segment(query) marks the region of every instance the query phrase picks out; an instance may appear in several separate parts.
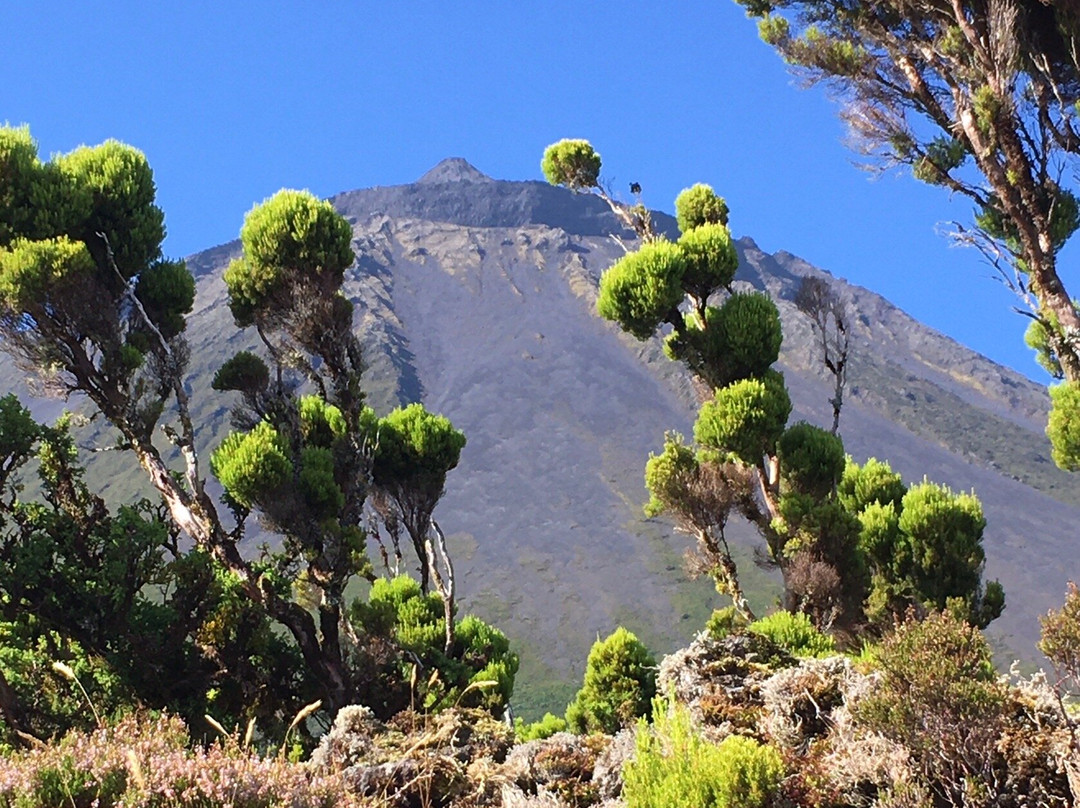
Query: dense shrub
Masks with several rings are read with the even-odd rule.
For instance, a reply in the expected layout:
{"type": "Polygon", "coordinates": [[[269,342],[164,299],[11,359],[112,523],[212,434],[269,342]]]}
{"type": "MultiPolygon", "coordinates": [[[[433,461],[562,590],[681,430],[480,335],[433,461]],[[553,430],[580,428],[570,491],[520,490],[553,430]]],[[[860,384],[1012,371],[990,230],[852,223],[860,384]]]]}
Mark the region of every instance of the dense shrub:
{"type": "Polygon", "coordinates": [[[815,628],[809,618],[803,613],[792,613],[785,611],[780,611],[756,621],[747,626],[747,630],[767,637],[779,646],[796,657],[824,657],[836,652],[833,640],[815,628]]]}
{"type": "Polygon", "coordinates": [[[132,716],[113,726],[86,734],[74,732],[57,743],[16,754],[0,763],[0,807],[5,808],[71,808],[75,806],[146,808],[163,805],[172,808],[201,808],[227,805],[236,808],[267,808],[284,805],[294,808],[347,808],[360,805],[336,775],[319,776],[279,756],[262,758],[235,738],[224,739],[207,747],[190,748],[185,724],[176,717],[147,718],[132,716]]]}
{"type": "Polygon", "coordinates": [[[655,692],[656,662],[648,650],[635,635],[624,628],[620,627],[607,638],[594,643],[588,657],[583,686],[567,709],[566,718],[569,729],[580,734],[598,732],[613,734],[639,717],[647,715],[655,692]]]}
{"type": "Polygon", "coordinates": [[[694,733],[687,709],[679,706],[669,709],[664,701],[658,699],[654,707],[654,726],[639,721],[636,740],[637,753],[624,770],[624,797],[628,808],[759,808],[768,805],[778,791],[784,772],[781,756],[775,749],[743,736],[730,735],[719,744],[712,744],[694,733]]]}
{"type": "Polygon", "coordinates": [[[998,680],[992,661],[992,650],[979,630],[948,613],[933,613],[921,622],[911,618],[884,640],[876,656],[881,678],[879,686],[856,706],[855,716],[867,728],[904,747],[924,782],[936,799],[948,804],[968,804],[965,784],[992,783],[1002,762],[995,748],[1006,721],[1007,690],[998,680]]]}
{"type": "Polygon", "coordinates": [[[515,721],[515,736],[517,741],[521,743],[549,738],[557,733],[567,731],[567,721],[549,712],[539,721],[527,724],[519,716],[515,721]]]}

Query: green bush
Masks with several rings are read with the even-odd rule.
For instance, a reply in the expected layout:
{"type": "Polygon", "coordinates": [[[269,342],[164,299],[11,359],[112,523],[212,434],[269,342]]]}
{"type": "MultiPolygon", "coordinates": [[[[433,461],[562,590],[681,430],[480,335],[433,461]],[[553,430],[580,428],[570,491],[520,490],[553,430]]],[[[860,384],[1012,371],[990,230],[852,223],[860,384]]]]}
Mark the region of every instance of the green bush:
{"type": "Polygon", "coordinates": [[[712,639],[721,640],[730,635],[738,632],[746,628],[748,624],[733,606],[714,610],[706,624],[705,630],[712,639]]]}
{"type": "Polygon", "coordinates": [[[698,183],[683,190],[675,200],[676,217],[680,232],[685,234],[696,228],[709,224],[728,225],[729,209],[724,199],[716,194],[710,185],[698,183]]]}
{"type": "Polygon", "coordinates": [[[747,630],[764,636],[797,657],[824,657],[837,653],[832,639],[815,628],[807,615],[800,613],[793,614],[786,611],[779,611],[773,614],[755,621],[748,626],[747,630]]]}
{"type": "Polygon", "coordinates": [[[636,738],[636,755],[625,767],[623,795],[628,808],[761,808],[771,803],[779,788],[785,772],[781,756],[775,749],[743,736],[730,735],[717,745],[704,740],[693,731],[687,709],[677,705],[669,710],[664,700],[658,699],[654,706],[654,726],[639,721],[636,738]]]}
{"type": "Polygon", "coordinates": [[[655,692],[656,662],[648,650],[635,635],[624,628],[620,627],[607,638],[594,643],[588,657],[583,686],[567,709],[566,720],[571,730],[580,734],[599,732],[613,734],[639,717],[647,715],[655,692]]]}
{"type": "Polygon", "coordinates": [[[519,716],[515,721],[515,735],[517,742],[524,743],[529,741],[546,739],[556,734],[567,730],[567,721],[549,712],[539,721],[527,724],[519,716]]]}

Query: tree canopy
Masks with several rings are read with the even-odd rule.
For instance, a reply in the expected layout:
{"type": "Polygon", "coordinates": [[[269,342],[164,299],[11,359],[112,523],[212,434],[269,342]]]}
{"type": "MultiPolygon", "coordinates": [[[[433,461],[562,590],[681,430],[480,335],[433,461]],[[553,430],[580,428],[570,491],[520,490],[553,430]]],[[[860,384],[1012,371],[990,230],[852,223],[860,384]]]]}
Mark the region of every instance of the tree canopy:
{"type": "MultiPolygon", "coordinates": [[[[163,258],[164,215],[156,205],[152,171],[140,151],[114,141],[41,161],[27,128],[2,127],[0,140],[0,346],[42,383],[65,394],[81,392],[120,433],[119,448],[130,451],[162,499],[164,507],[138,506],[112,514],[85,488],[65,430],[35,425],[12,399],[0,401],[0,484],[10,487],[0,511],[0,541],[8,561],[24,558],[6,579],[0,571],[0,604],[25,613],[39,630],[112,665],[147,654],[178,669],[196,667],[188,685],[221,692],[224,667],[239,691],[216,702],[222,716],[237,720],[263,710],[253,688],[279,696],[265,714],[288,715],[299,699],[319,698],[327,711],[358,701],[386,716],[408,705],[410,693],[403,660],[419,658],[464,689],[475,673],[486,670],[500,685],[483,699],[494,710],[509,697],[517,660],[488,626],[470,617],[457,625],[452,568],[444,537],[431,517],[466,439],[447,420],[413,404],[380,419],[364,402],[362,352],[342,285],[353,260],[351,227],[332,206],[307,192],[282,190],[248,212],[241,230],[242,255],[224,273],[236,326],[255,330],[264,355],[244,351],[222,363],[212,387],[233,400],[233,431],[205,460],[199,455],[185,376],[189,353],[183,332],[196,295],[194,279],[184,263],[163,258]],[[377,581],[366,548],[370,519],[390,516],[367,502],[371,487],[396,501],[416,547],[425,597],[429,570],[434,570],[439,590],[438,653],[404,641],[392,624],[345,593],[356,580],[377,581]],[[107,564],[100,582],[89,574],[78,589],[125,602],[108,628],[125,637],[127,651],[80,626],[80,600],[72,594],[67,612],[36,596],[28,558],[54,559],[49,586],[72,589],[58,579],[92,563],[107,564]],[[17,473],[33,455],[57,458],[41,467],[63,469],[44,481],[48,510],[19,500],[17,473]],[[116,564],[100,554],[121,552],[110,537],[122,529],[139,538],[126,550],[139,573],[116,579],[116,564]],[[253,514],[279,538],[256,555],[240,550],[246,527],[253,514]],[[146,633],[179,599],[190,609],[156,645],[146,633]],[[207,470],[219,478],[232,519],[223,518],[205,482],[207,470]],[[142,585],[164,586],[169,593],[162,603],[143,602],[142,585]],[[157,433],[162,432],[177,452],[163,451],[157,433]],[[189,551],[176,544],[180,533],[194,541],[189,551]]],[[[143,703],[165,707],[169,699],[121,676],[143,703]]]]}
{"type": "Polygon", "coordinates": [[[1075,186],[1080,148],[1080,18],[1071,4],[1020,0],[978,0],[852,3],[841,0],[737,0],[759,23],[760,36],[809,81],[826,83],[842,102],[844,115],[863,150],[881,166],[906,165],[916,178],[970,199],[975,209],[972,223],[956,227],[959,240],[979,247],[1019,297],[1032,321],[1027,338],[1043,367],[1062,382],[1053,398],[1053,415],[1048,433],[1059,465],[1073,470],[1079,445],[1076,424],[1080,416],[1080,311],[1067,290],[1059,261],[1060,252],[1080,226],[1080,209],[1075,186]]]}

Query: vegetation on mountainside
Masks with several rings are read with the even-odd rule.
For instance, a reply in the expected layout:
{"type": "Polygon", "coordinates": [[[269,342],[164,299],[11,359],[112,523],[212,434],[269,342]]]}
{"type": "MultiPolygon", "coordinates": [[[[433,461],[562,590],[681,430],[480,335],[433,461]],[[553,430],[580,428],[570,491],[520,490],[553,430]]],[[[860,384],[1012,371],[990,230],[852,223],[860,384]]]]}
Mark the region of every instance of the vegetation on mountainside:
{"type": "MultiPolygon", "coordinates": [[[[0,128],[0,319],[5,347],[46,372],[61,391],[83,393],[113,425],[162,498],[112,509],[86,484],[66,417],[53,427],[36,423],[12,395],[0,403],[0,808],[39,806],[399,805],[474,808],[503,805],[589,806],[615,799],[628,806],[975,806],[1075,804],[1080,745],[1066,686],[1080,677],[1080,594],[1071,586],[1063,608],[1044,619],[1042,647],[1061,676],[1015,682],[997,676],[981,629],[1005,607],[1000,585],[982,582],[984,517],[977,498],[928,482],[908,486],[883,462],[852,463],[835,431],[842,389],[834,402],[834,431],[789,421],[790,401],[775,364],[781,341],[778,312],[768,296],[736,290],[726,203],[705,185],[688,189],[676,202],[682,237],[674,244],[653,233],[647,211],[604,197],[643,241],[603,275],[598,310],[642,341],[664,328],[666,351],[696,374],[703,398],[692,445],[672,434],[646,464],[649,514],[669,513],[698,543],[698,564],[733,601],[689,647],[657,663],[642,642],[622,627],[592,647],[581,688],[565,714],[514,730],[496,717],[509,702],[519,661],[503,634],[473,617],[457,618],[453,566],[433,513],[466,440],[448,421],[414,404],[380,418],[365,404],[362,358],[341,284],[352,257],[350,229],[329,206],[304,193],[282,192],[249,213],[242,232],[245,252],[225,273],[235,324],[256,329],[266,357],[243,351],[222,365],[212,387],[234,398],[233,431],[208,458],[232,518],[222,520],[202,478],[184,376],[188,352],[183,335],[193,284],[182,263],[161,260],[162,219],[143,155],[116,142],[40,162],[26,130],[0,128]],[[765,555],[784,575],[786,609],[754,620],[723,530],[733,514],[751,519],[765,540],[765,555]],[[281,536],[281,546],[247,559],[238,545],[253,514],[281,536]],[[174,445],[182,467],[173,468],[153,440],[158,428],[174,445]],[[835,652],[838,639],[868,639],[856,661],[835,652]],[[386,577],[379,577],[365,550],[368,538],[376,542],[386,577]],[[24,500],[25,480],[36,472],[42,497],[24,500]],[[311,760],[297,762],[331,716],[311,760]],[[367,581],[365,597],[346,598],[347,585],[367,581]],[[398,573],[415,561],[419,580],[398,573]]],[[[597,187],[601,161],[586,141],[561,141],[544,154],[548,178],[579,190],[597,187]]]]}
{"type": "Polygon", "coordinates": [[[1080,140],[1080,18],[1070,6],[1021,0],[998,2],[912,2],[848,3],[837,0],[737,0],[759,23],[759,34],[804,78],[832,86],[843,103],[843,114],[862,150],[883,167],[906,164],[916,178],[972,200],[975,210],[973,225],[956,225],[956,239],[978,247],[1021,301],[1031,321],[1026,337],[1040,364],[1061,384],[1052,388],[1053,408],[1047,433],[1055,447],[1054,460],[1060,467],[1076,471],[1080,429],[1080,312],[1061,275],[1060,253],[1080,226],[1080,205],[1074,188],[1080,140]]]}
{"type": "MultiPolygon", "coordinates": [[[[1001,587],[994,582],[983,588],[982,515],[976,499],[927,483],[920,495],[875,504],[892,509],[883,526],[862,514],[869,501],[838,497],[837,489],[858,484],[843,477],[860,474],[857,466],[845,466],[843,443],[836,433],[844,374],[837,375],[832,432],[804,422],[788,425],[791,403],[781,374],[773,368],[783,341],[778,311],[766,294],[735,290],[733,283],[738,260],[727,225],[728,205],[706,185],[695,185],[675,199],[682,236],[674,243],[646,228],[640,245],[611,266],[601,277],[597,311],[636,338],[645,341],[662,329],[666,353],[694,373],[702,400],[691,446],[680,435],[667,435],[662,453],[649,457],[644,477],[651,497],[645,512],[653,516],[668,513],[696,543],[695,569],[708,574],[748,622],[756,618],[745,597],[726,536],[728,519],[737,514],[755,525],[765,542],[765,555],[784,575],[784,607],[807,614],[820,627],[859,631],[869,623],[884,627],[910,605],[940,609],[952,597],[969,609],[972,620],[985,627],[1005,606],[1001,587]],[[951,570],[939,580],[916,570],[941,553],[945,546],[951,570]],[[890,518],[918,528],[894,530],[890,518]],[[906,553],[899,562],[888,555],[895,550],[906,553]]],[[[587,150],[585,141],[562,141],[547,148],[543,166],[549,181],[579,190],[595,189],[615,208],[619,207],[598,184],[599,156],[587,150]],[[589,171],[572,169],[586,163],[589,171]]],[[[631,207],[623,207],[623,222],[642,222],[631,207]]],[[[836,342],[830,361],[836,364],[846,349],[836,342]]],[[[835,317],[826,310],[820,328],[824,330],[835,317]]],[[[824,292],[816,308],[829,308],[824,292]]]]}
{"type": "MultiPolygon", "coordinates": [[[[414,405],[379,418],[365,403],[361,349],[352,327],[353,305],[340,293],[345,271],[354,261],[350,227],[332,207],[305,192],[281,191],[248,213],[240,236],[245,251],[224,273],[236,326],[255,329],[265,353],[243,352],[223,363],[212,386],[235,400],[232,432],[208,458],[199,456],[185,375],[190,353],[183,334],[194,296],[194,280],[183,263],[162,258],[163,212],[155,205],[153,175],[141,152],[114,141],[42,162],[27,128],[0,128],[3,223],[0,233],[0,335],[5,349],[26,369],[63,394],[81,393],[119,433],[117,448],[142,468],[164,504],[109,511],[81,483],[81,473],[65,432],[35,425],[13,399],[5,401],[1,440],[4,474],[0,520],[6,568],[0,605],[20,648],[18,687],[3,687],[4,719],[13,743],[33,736],[27,701],[49,671],[42,658],[87,656],[87,666],[104,665],[125,703],[213,713],[230,726],[258,716],[269,731],[308,701],[320,700],[326,715],[361,698],[381,715],[390,716],[417,699],[439,703],[474,684],[493,711],[507,703],[517,662],[500,633],[468,617],[456,625],[453,568],[432,513],[466,440],[448,421],[414,405]],[[365,547],[371,517],[380,520],[392,546],[380,545],[387,574],[403,571],[398,526],[403,524],[415,549],[424,597],[433,580],[436,598],[390,598],[402,612],[345,598],[355,580],[379,583],[365,547]],[[239,551],[251,517],[282,537],[279,546],[249,557],[239,551]],[[36,456],[46,493],[45,504],[22,503],[18,470],[36,456]],[[181,695],[129,668],[146,657],[184,676],[181,695]],[[223,517],[206,484],[207,468],[221,481],[230,518],[223,517]],[[86,627],[89,607],[109,615],[112,625],[86,627]],[[153,644],[154,626],[170,626],[160,649],[153,644]],[[172,443],[173,455],[161,452],[158,433],[172,443]],[[409,665],[426,690],[402,673],[409,665]],[[369,492],[380,507],[366,508],[369,492]]],[[[69,711],[58,704],[44,720],[46,732],[60,729],[69,711]]]]}

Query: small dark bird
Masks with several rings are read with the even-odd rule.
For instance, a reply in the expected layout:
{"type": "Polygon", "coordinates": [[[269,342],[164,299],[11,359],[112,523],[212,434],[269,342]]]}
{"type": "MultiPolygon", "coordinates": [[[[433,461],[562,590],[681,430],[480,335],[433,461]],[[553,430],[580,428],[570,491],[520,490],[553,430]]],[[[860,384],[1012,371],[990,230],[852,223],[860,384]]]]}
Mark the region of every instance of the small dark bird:
{"type": "Polygon", "coordinates": [[[636,195],[641,193],[641,188],[640,184],[636,182],[632,182],[630,185],[630,193],[636,195]]]}

